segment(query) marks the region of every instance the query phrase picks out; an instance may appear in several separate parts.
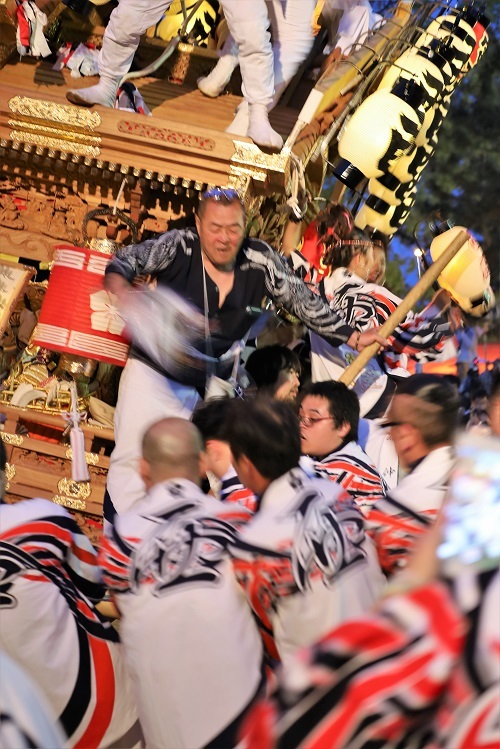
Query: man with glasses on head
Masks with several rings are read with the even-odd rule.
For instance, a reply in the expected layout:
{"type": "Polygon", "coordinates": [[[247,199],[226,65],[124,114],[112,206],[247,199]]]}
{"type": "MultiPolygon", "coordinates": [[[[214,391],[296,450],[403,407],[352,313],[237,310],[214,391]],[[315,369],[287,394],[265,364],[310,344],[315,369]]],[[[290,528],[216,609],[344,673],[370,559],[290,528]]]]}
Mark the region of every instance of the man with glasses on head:
{"type": "Polygon", "coordinates": [[[443,504],[455,458],[453,444],[456,429],[458,425],[459,397],[455,388],[440,375],[416,374],[402,381],[388,409],[384,426],[389,429],[401,466],[407,473],[384,499],[377,501],[370,511],[368,517],[368,528],[376,543],[382,568],[389,575],[404,567],[409,553],[413,550],[416,539],[431,526],[443,504]]]}
{"type": "MultiPolygon", "coordinates": [[[[218,359],[247,334],[254,320],[251,308],[260,307],[265,296],[287,309],[310,328],[336,345],[345,342],[358,350],[374,341],[384,346],[386,342],[375,329],[362,333],[349,326],[300,280],[291,271],[279,255],[263,241],[245,237],[245,210],[237,192],[231,189],[213,188],[202,195],[195,220],[196,227],[170,231],[138,244],[120,248],[106,269],[105,284],[108,291],[117,296],[120,307],[126,312],[133,302],[130,292],[138,293],[132,285],[136,276],[153,275],[159,287],[168,287],[203,313],[207,324],[205,338],[196,345],[197,351],[218,359]]],[[[124,511],[144,495],[144,486],[137,470],[142,436],[147,428],[158,419],[173,416],[188,418],[206,386],[207,369],[186,369],[180,374],[164,370],[146,354],[139,340],[134,340],[128,361],[122,376],[115,416],[115,449],[111,457],[108,479],[109,498],[105,503],[105,520],[111,520],[115,510],[124,511]]],[[[229,371],[221,367],[214,373],[223,377],[229,376],[233,361],[229,360],[229,371]]],[[[146,322],[143,335],[147,335],[146,322]]]]}

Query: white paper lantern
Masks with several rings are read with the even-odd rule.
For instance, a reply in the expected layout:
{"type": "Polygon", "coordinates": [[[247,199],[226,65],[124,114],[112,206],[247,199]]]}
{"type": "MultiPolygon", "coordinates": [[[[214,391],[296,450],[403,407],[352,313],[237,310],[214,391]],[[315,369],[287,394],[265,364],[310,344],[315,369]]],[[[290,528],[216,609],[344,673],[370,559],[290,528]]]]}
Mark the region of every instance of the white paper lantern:
{"type": "Polygon", "coordinates": [[[396,206],[401,204],[410,191],[413,189],[420,178],[420,175],[415,179],[409,182],[402,183],[392,174],[388,173],[378,178],[373,178],[369,180],[368,186],[368,190],[370,194],[384,201],[390,205],[396,206]]]}
{"type": "Polygon", "coordinates": [[[402,157],[396,162],[390,165],[387,171],[398,179],[401,183],[407,183],[416,179],[426,165],[429,159],[429,155],[427,152],[427,142],[421,146],[414,148],[411,153],[402,157]]]}
{"type": "MultiPolygon", "coordinates": [[[[469,311],[484,301],[484,296],[490,286],[490,271],[484,254],[479,244],[473,237],[469,235],[469,240],[457,253],[438,278],[439,285],[449,291],[452,296],[464,310],[469,311]]],[[[467,231],[464,227],[456,226],[433,238],[430,248],[430,253],[433,261],[436,261],[449,245],[461,231],[467,231]]]]}
{"type": "Polygon", "coordinates": [[[416,112],[421,106],[423,95],[422,88],[413,81],[399,81],[392,90],[385,89],[379,90],[367,97],[350,118],[339,140],[338,150],[341,160],[334,169],[335,176],[350,187],[356,187],[364,177],[377,177],[387,172],[390,165],[411,149],[423,119],[423,111],[416,112]]]}
{"type": "Polygon", "coordinates": [[[456,75],[458,75],[471,56],[476,44],[476,38],[472,26],[468,23],[458,14],[440,16],[436,19],[432,21],[427,30],[416,41],[415,46],[420,47],[425,47],[430,45],[434,39],[446,40],[446,44],[453,53],[448,59],[456,75]]]}
{"type": "Polygon", "coordinates": [[[396,191],[401,188],[401,183],[397,178],[390,174],[386,174],[378,178],[371,178],[368,183],[368,190],[370,194],[390,205],[398,205],[401,203],[402,197],[398,197],[396,191]]]}
{"type": "MultiPolygon", "coordinates": [[[[445,79],[441,70],[426,54],[420,54],[420,50],[410,48],[405,52],[388,68],[379,85],[379,89],[392,88],[400,76],[404,78],[411,77],[422,87],[425,93],[424,100],[424,109],[428,109],[444,91],[445,79]]],[[[448,63],[443,59],[443,66],[447,65],[449,74],[446,79],[451,79],[451,69],[448,63]]]]}
{"type": "Polygon", "coordinates": [[[355,226],[360,229],[365,230],[375,230],[389,236],[396,232],[399,227],[404,223],[413,205],[415,199],[416,187],[413,187],[406,195],[399,205],[391,205],[372,195],[370,195],[355,217],[355,226]]]}

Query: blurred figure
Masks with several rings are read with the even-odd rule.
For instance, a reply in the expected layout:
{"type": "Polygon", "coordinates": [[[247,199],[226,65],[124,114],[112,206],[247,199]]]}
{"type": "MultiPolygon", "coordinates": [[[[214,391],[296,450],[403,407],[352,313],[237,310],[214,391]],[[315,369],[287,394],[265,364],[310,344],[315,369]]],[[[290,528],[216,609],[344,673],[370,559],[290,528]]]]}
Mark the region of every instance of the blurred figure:
{"type": "Polygon", "coordinates": [[[416,374],[403,381],[394,396],[387,412],[385,426],[390,432],[400,463],[407,473],[385,498],[376,502],[369,512],[367,526],[376,543],[382,568],[386,574],[391,574],[404,567],[418,537],[432,525],[445,499],[450,475],[455,459],[453,444],[458,421],[459,400],[456,390],[440,376],[428,374],[416,374]]]}
{"type": "Polygon", "coordinates": [[[490,420],[491,433],[496,437],[500,437],[500,372],[499,372],[492,384],[491,395],[490,395],[488,411],[490,420]]]}
{"type": "Polygon", "coordinates": [[[478,572],[470,566],[451,578],[440,571],[436,551],[439,536],[437,524],[423,542],[412,563],[412,569],[387,589],[383,599],[371,614],[348,622],[331,631],[311,649],[299,652],[285,667],[280,676],[277,689],[269,700],[257,705],[247,721],[244,732],[248,749],[367,749],[371,747],[427,747],[431,749],[491,749],[500,745],[500,670],[498,613],[500,609],[500,572],[497,567],[478,572]]]}
{"type": "Polygon", "coordinates": [[[477,433],[488,434],[490,433],[490,419],[488,409],[479,409],[475,408],[470,410],[469,418],[466,425],[466,431],[477,433]]]}
{"type": "Polygon", "coordinates": [[[259,510],[238,535],[234,564],[237,577],[246,592],[258,622],[269,658],[286,661],[298,648],[311,644],[332,626],[367,609],[380,591],[383,580],[370,539],[365,534],[362,515],[353,501],[340,486],[320,478],[311,478],[299,467],[300,451],[300,435],[297,417],[289,405],[275,400],[257,399],[253,401],[233,401],[226,429],[226,435],[240,480],[260,498],[259,510]]]}
{"type": "Polygon", "coordinates": [[[349,493],[363,513],[367,514],[374,502],[385,497],[387,488],[375,466],[358,443],[359,401],[355,393],[342,383],[332,381],[315,383],[307,387],[303,393],[300,408],[299,417],[301,432],[301,445],[304,456],[309,456],[310,461],[302,457],[301,464],[305,469],[309,467],[318,475],[338,483],[349,493]]]}
{"type": "Polygon", "coordinates": [[[62,731],[52,715],[48,705],[37,687],[17,663],[0,649],[0,749],[65,749],[68,745],[62,731]]]}
{"type": "Polygon", "coordinates": [[[235,579],[227,547],[234,542],[235,530],[233,523],[247,520],[249,515],[242,507],[222,502],[203,494],[199,486],[205,463],[200,434],[193,424],[181,418],[167,418],[153,425],[145,432],[140,470],[149,492],[127,512],[117,517],[111,537],[103,542],[100,558],[106,583],[112,592],[122,617],[120,627],[128,667],[133,679],[138,709],[148,749],[199,749],[210,746],[225,749],[234,747],[240,720],[263,686],[261,641],[249,606],[235,579]]]}
{"type": "Polygon", "coordinates": [[[249,356],[245,365],[245,369],[254,381],[258,389],[259,394],[279,400],[294,402],[299,392],[301,368],[300,360],[295,352],[286,347],[278,345],[271,345],[256,349],[249,356]]]}
{"type": "MultiPolygon", "coordinates": [[[[383,325],[403,300],[380,285],[369,280],[382,274],[380,241],[353,227],[352,215],[344,207],[341,221],[330,211],[318,215],[317,222],[325,224],[323,252],[321,262],[327,271],[319,280],[310,264],[301,252],[292,252],[289,261],[297,274],[317,285],[318,294],[329,303],[332,309],[342,310],[348,321],[355,322],[364,331],[383,325]]],[[[408,375],[408,358],[421,362],[438,359],[445,355],[445,345],[451,341],[455,327],[461,323],[461,316],[451,308],[450,295],[441,289],[429,304],[419,313],[410,312],[389,337],[390,346],[380,356],[372,359],[354,386],[360,401],[362,415],[372,419],[382,415],[386,397],[394,391],[396,383],[408,375]]],[[[311,332],[311,361],[313,381],[337,379],[354,357],[358,347],[356,342],[349,348],[343,345],[335,348],[311,332]]],[[[371,449],[367,446],[366,451],[371,455],[371,449]]]]}
{"type": "MultiPolygon", "coordinates": [[[[96,553],[86,537],[66,510],[50,501],[43,499],[31,499],[12,504],[0,503],[0,648],[11,656],[40,689],[68,738],[67,747],[105,747],[118,746],[122,749],[141,746],[141,735],[131,683],[125,669],[118,634],[114,627],[101,616],[94,603],[103,599],[105,590],[100,580],[96,553]]],[[[4,487],[5,451],[0,441],[2,486],[4,487]]],[[[5,749],[13,749],[14,744],[8,744],[5,749]]],[[[58,745],[46,744],[53,749],[58,745]]]]}
{"type": "Polygon", "coordinates": [[[477,358],[477,349],[479,337],[484,333],[483,328],[477,325],[464,325],[464,327],[456,331],[455,335],[458,346],[456,362],[457,370],[457,374],[461,381],[463,381],[477,358]]]}
{"type": "Polygon", "coordinates": [[[213,494],[223,502],[234,502],[243,506],[252,513],[258,508],[258,499],[252,491],[242,485],[232,464],[232,456],[229,444],[224,437],[225,424],[231,409],[231,402],[229,398],[218,398],[199,404],[195,409],[192,415],[191,420],[201,433],[204,445],[206,474],[213,494]]]}

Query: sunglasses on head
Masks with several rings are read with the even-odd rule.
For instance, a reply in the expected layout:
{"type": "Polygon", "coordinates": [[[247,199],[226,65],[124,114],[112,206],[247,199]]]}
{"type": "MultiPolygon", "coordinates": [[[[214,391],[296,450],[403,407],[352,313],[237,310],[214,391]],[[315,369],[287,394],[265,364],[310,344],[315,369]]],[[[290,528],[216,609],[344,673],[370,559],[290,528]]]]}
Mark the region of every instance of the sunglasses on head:
{"type": "Polygon", "coordinates": [[[237,190],[233,188],[214,187],[204,192],[201,196],[200,200],[205,200],[224,201],[231,202],[236,200],[242,204],[242,201],[239,194],[237,190]]]}

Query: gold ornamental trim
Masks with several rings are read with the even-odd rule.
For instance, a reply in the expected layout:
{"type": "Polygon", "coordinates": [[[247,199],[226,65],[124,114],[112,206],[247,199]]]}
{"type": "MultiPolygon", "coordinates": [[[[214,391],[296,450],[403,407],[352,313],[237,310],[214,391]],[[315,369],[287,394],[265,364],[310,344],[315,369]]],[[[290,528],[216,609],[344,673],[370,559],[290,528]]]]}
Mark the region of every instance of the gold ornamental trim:
{"type": "Polygon", "coordinates": [[[92,131],[99,127],[102,123],[102,119],[98,113],[69,105],[59,104],[49,101],[21,96],[15,96],[9,100],[8,104],[10,111],[14,114],[38,120],[45,120],[54,123],[58,123],[65,126],[80,128],[85,130],[92,131]]]}
{"type": "Polygon", "coordinates": [[[49,101],[20,96],[14,96],[8,101],[8,106],[14,117],[8,122],[12,129],[9,136],[12,141],[36,146],[54,151],[64,151],[89,158],[95,158],[100,155],[101,137],[95,132],[102,122],[100,115],[95,112],[68,105],[59,104],[49,101]]]}
{"type": "Polygon", "coordinates": [[[5,491],[7,491],[10,487],[10,483],[14,478],[16,474],[16,470],[15,466],[10,464],[6,461],[5,468],[5,475],[6,479],[5,486],[5,491]]]}
{"type": "Polygon", "coordinates": [[[57,487],[59,493],[72,499],[76,499],[85,500],[90,496],[91,490],[89,482],[77,482],[71,479],[63,478],[58,481],[57,487]]]}
{"type": "Polygon", "coordinates": [[[75,499],[59,495],[54,495],[51,499],[51,501],[57,504],[65,507],[69,509],[80,511],[85,511],[87,506],[85,501],[80,499],[75,499]]]}
{"type": "MultiPolygon", "coordinates": [[[[85,452],[85,457],[86,463],[94,466],[99,464],[99,455],[93,453],[85,452]]],[[[69,459],[73,459],[73,452],[71,447],[66,450],[65,457],[69,459]]]]}
{"type": "MultiPolygon", "coordinates": [[[[50,128],[51,137],[70,142],[71,144],[78,143],[98,147],[101,143],[101,137],[97,135],[93,135],[86,133],[81,133],[74,130],[68,130],[57,128],[50,128]]],[[[35,135],[39,134],[47,138],[47,126],[45,125],[23,120],[14,120],[12,119],[8,121],[8,125],[13,128],[16,128],[26,134],[31,133],[35,135]]]]}
{"type": "Polygon", "coordinates": [[[233,143],[235,151],[230,161],[235,164],[241,164],[251,168],[269,171],[275,171],[285,173],[288,168],[290,156],[289,152],[285,151],[275,154],[268,154],[261,151],[259,147],[253,143],[234,140],[233,143]]]}
{"type": "Polygon", "coordinates": [[[16,446],[20,446],[23,444],[24,440],[23,436],[15,434],[6,433],[4,432],[0,432],[0,436],[1,440],[7,444],[16,446]]]}
{"type": "Polygon", "coordinates": [[[96,158],[100,153],[100,148],[81,144],[72,140],[64,140],[23,131],[11,131],[9,135],[11,140],[63,151],[69,151],[78,155],[96,158]]]}

